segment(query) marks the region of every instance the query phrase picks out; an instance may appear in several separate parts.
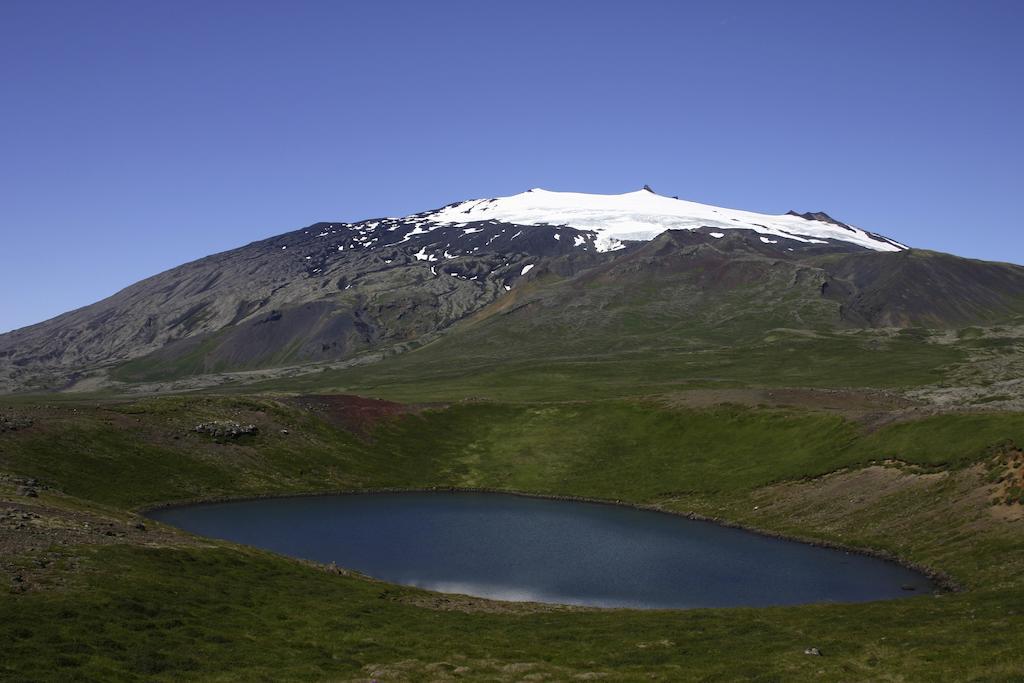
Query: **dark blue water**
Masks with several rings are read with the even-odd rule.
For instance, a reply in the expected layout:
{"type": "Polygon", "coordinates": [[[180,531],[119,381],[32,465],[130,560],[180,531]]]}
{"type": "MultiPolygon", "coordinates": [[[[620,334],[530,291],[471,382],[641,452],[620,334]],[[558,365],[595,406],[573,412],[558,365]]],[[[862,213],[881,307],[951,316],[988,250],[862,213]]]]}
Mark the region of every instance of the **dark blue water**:
{"type": "Polygon", "coordinates": [[[444,492],[303,497],[198,505],[154,511],[151,517],[198,534],[244,543],[287,555],[347,567],[384,580],[436,590],[497,599],[640,608],[677,608],[782,605],[821,602],[857,602],[904,597],[931,591],[934,585],[923,575],[879,559],[777,539],[671,515],[616,506],[491,494],[444,492]]]}

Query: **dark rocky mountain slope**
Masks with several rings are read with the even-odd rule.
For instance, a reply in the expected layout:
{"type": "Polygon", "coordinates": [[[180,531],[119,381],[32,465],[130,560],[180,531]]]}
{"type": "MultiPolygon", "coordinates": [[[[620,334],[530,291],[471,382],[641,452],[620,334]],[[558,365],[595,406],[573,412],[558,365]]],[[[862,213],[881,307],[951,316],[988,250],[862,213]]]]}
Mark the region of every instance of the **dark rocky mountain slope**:
{"type": "Polygon", "coordinates": [[[494,315],[563,342],[565,348],[625,348],[668,334],[676,341],[749,338],[775,327],[803,329],[905,326],[953,327],[994,321],[1024,312],[1024,268],[905,248],[893,240],[840,223],[822,212],[766,216],[673,200],[646,191],[610,196],[533,191],[512,197],[465,202],[403,218],[385,218],[352,223],[321,223],[189,263],[142,281],[102,301],[0,337],[0,389],[65,388],[83,377],[109,373],[121,381],[147,381],[208,373],[337,361],[373,350],[404,352],[455,328],[471,344],[473,326],[494,327],[494,315]]]}

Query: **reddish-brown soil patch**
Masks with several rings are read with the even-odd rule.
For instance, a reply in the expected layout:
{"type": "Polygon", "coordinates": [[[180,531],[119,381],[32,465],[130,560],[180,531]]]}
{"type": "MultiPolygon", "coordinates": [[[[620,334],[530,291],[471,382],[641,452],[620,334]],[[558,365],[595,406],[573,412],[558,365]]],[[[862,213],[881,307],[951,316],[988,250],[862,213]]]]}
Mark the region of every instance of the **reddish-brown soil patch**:
{"type": "Polygon", "coordinates": [[[287,402],[297,407],[314,413],[329,422],[361,435],[367,435],[378,423],[397,416],[416,412],[416,407],[388,401],[351,395],[308,395],[288,399],[287,402]]]}

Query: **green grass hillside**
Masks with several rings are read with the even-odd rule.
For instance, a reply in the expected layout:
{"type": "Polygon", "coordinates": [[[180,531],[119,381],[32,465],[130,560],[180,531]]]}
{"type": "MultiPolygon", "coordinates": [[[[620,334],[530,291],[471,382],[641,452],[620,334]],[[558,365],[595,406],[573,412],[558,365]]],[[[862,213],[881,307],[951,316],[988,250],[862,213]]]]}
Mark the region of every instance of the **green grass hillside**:
{"type": "Polygon", "coordinates": [[[933,333],[860,331],[808,333],[785,329],[773,330],[756,343],[730,345],[694,342],[670,337],[650,339],[627,350],[613,350],[594,345],[571,354],[556,338],[523,336],[503,341],[505,327],[492,329],[486,325],[440,339],[417,350],[366,365],[262,381],[238,387],[237,391],[342,391],[403,401],[433,401],[469,397],[506,401],[555,401],[649,395],[702,387],[791,386],[812,387],[909,387],[943,382],[951,368],[968,359],[968,350],[959,345],[939,343],[933,333]]]}
{"type": "Polygon", "coordinates": [[[0,507],[11,514],[0,521],[6,594],[0,596],[0,678],[15,680],[440,680],[551,680],[603,676],[616,680],[1018,680],[1024,641],[1024,543],[1019,508],[999,498],[1024,463],[1014,444],[1024,444],[1024,414],[994,412],[918,416],[911,410],[895,421],[877,421],[868,412],[719,405],[695,408],[667,399],[515,404],[479,402],[413,407],[341,399],[198,396],[95,403],[17,401],[0,410],[32,424],[0,435],[0,507]],[[883,603],[762,609],[670,611],[587,610],[491,602],[397,587],[226,543],[206,541],[139,519],[131,510],[173,500],[394,487],[479,487],[619,500],[717,517],[790,535],[876,549],[949,573],[966,591],[883,603]],[[195,433],[194,425],[213,419],[257,424],[258,433],[231,438],[195,433]],[[38,498],[18,494],[34,478],[38,498]],[[806,647],[819,647],[824,657],[803,655],[806,647]]]}
{"type": "Polygon", "coordinates": [[[61,407],[24,432],[6,436],[0,463],[6,470],[44,480],[71,496],[129,508],[179,499],[320,490],[433,486],[494,488],[646,501],[668,492],[717,493],[758,488],[777,482],[812,477],[889,458],[927,467],[962,467],[985,458],[992,449],[1007,441],[1024,444],[1024,413],[953,414],[895,423],[868,433],[857,423],[830,412],[720,406],[698,410],[671,407],[662,402],[621,400],[544,405],[465,403],[388,417],[358,433],[332,424],[306,409],[271,399],[196,398],[174,397],[101,407],[61,407]],[[191,430],[195,424],[211,419],[229,419],[261,425],[259,434],[220,440],[191,430]]]}

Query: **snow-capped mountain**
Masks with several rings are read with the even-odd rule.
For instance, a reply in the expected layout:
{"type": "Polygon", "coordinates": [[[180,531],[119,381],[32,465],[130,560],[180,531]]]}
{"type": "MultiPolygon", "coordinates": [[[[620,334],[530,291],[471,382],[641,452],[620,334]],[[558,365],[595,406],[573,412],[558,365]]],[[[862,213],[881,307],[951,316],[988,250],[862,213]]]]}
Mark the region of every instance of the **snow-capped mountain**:
{"type": "MultiPolygon", "coordinates": [[[[831,219],[825,214],[796,214],[770,215],[713,206],[659,195],[646,186],[642,190],[613,195],[550,191],[538,188],[512,196],[461,202],[421,215],[431,223],[450,226],[471,226],[484,222],[492,222],[530,226],[556,226],[573,228],[593,236],[598,251],[611,251],[623,248],[625,241],[647,241],[668,230],[691,230],[706,229],[718,237],[717,231],[741,229],[757,232],[765,243],[787,240],[808,244],[826,244],[832,241],[845,242],[876,251],[898,251],[908,247],[893,240],[831,219]]],[[[590,241],[581,236],[575,238],[580,246],[590,241]]]]}
{"type": "Polygon", "coordinates": [[[454,330],[466,330],[495,311],[536,311],[540,335],[572,328],[598,345],[625,326],[634,329],[645,316],[671,329],[716,329],[742,321],[747,334],[762,324],[788,327],[933,325],[947,326],[1024,312],[1024,268],[919,252],[889,238],[838,221],[823,213],[770,215],[716,207],[659,195],[648,189],[613,195],[533,190],[507,197],[463,201],[404,217],[320,223],[188,263],[142,281],[102,301],[0,337],[0,390],[30,387],[58,388],[104,372],[126,381],[148,381],[216,372],[276,368],[403,352],[454,330]],[[610,323],[623,307],[636,309],[628,324],[610,323]]]}
{"type": "MultiPolygon", "coordinates": [[[[322,223],[269,240],[282,251],[276,258],[302,266],[310,276],[323,276],[333,264],[352,262],[368,255],[383,256],[384,265],[400,263],[409,256],[430,265],[431,274],[477,279],[484,273],[465,269],[465,257],[502,256],[487,271],[501,276],[501,286],[509,290],[523,271],[514,267],[521,258],[531,255],[601,254],[623,250],[673,229],[694,232],[709,240],[720,239],[737,230],[752,234],[762,243],[783,251],[832,249],[892,252],[906,249],[905,244],[837,221],[823,213],[770,215],[717,207],[659,195],[645,186],[642,190],[615,195],[547,191],[539,188],[508,197],[469,200],[403,217],[373,219],[351,223],[322,223]]],[[[351,277],[344,287],[354,286],[351,277]]]]}

